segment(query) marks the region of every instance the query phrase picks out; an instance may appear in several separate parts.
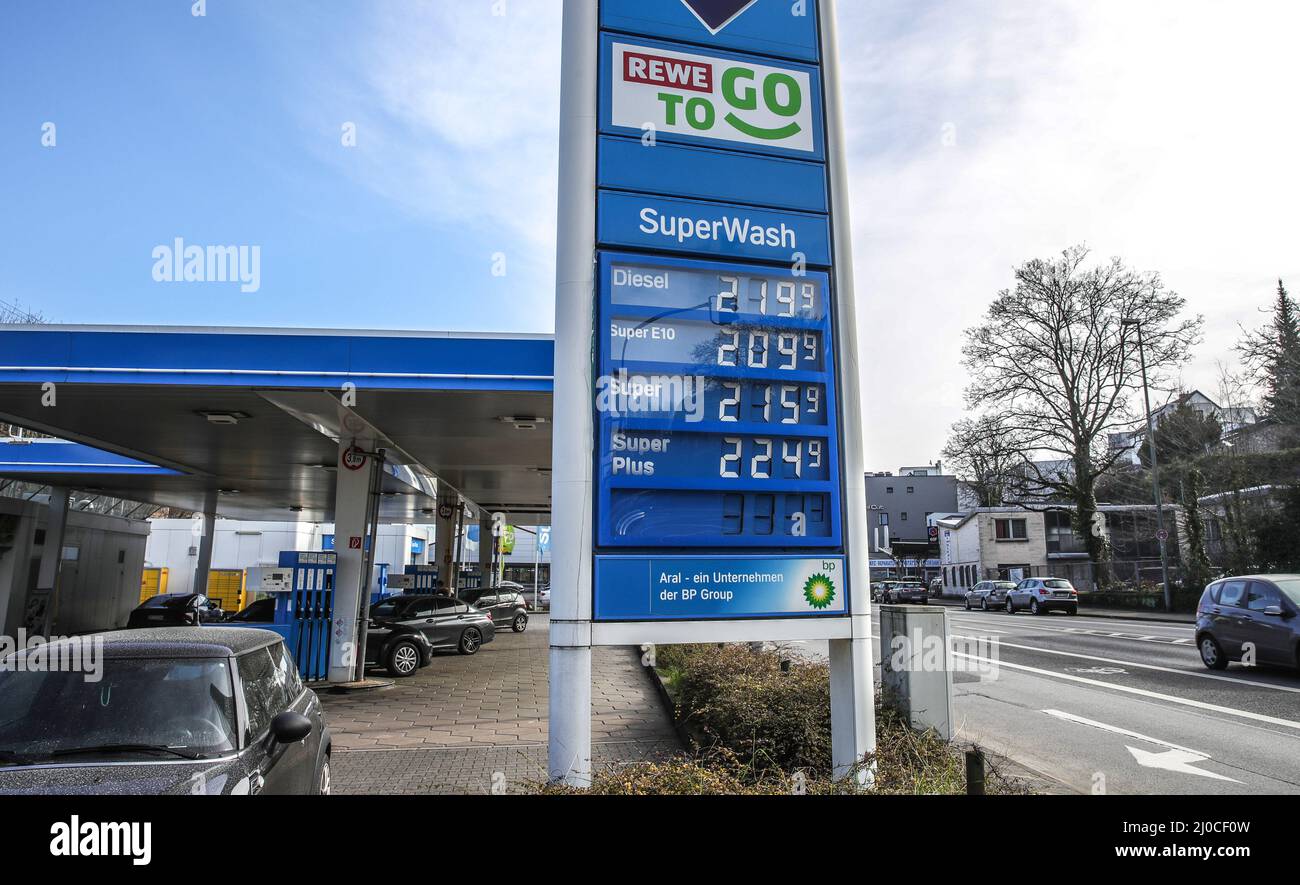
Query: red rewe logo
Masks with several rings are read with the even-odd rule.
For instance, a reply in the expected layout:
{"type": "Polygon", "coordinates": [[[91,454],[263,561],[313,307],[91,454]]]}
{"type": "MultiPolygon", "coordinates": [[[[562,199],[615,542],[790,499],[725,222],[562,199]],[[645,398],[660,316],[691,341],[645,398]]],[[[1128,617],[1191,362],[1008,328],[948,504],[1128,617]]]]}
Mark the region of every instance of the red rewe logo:
{"type": "Polygon", "coordinates": [[[713,69],[711,64],[687,61],[640,53],[626,52],[624,56],[624,81],[657,86],[664,86],[705,93],[713,93],[713,69]]]}

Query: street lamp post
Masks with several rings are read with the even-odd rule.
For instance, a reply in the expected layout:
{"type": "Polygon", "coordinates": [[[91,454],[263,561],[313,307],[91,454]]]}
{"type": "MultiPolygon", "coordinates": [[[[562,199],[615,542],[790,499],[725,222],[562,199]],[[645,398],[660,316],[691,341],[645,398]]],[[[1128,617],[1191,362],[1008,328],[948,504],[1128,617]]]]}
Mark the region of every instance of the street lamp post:
{"type": "Polygon", "coordinates": [[[1129,319],[1123,321],[1123,327],[1137,327],[1138,342],[1148,434],[1149,451],[1151,462],[1156,510],[1158,538],[1160,550],[1165,611],[1169,612],[1173,609],[1167,550],[1168,534],[1165,527],[1163,515],[1163,497],[1161,491],[1159,468],[1153,416],[1151,408],[1142,321],[1129,319]]]}

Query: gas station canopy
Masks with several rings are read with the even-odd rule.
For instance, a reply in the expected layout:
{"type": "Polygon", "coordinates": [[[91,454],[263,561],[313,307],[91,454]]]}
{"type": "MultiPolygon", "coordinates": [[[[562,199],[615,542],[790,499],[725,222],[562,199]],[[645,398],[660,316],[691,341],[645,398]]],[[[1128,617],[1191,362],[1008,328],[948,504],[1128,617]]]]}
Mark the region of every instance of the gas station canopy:
{"type": "Polygon", "coordinates": [[[0,420],[81,445],[42,440],[0,446],[0,477],[78,489],[185,510],[202,511],[205,494],[218,489],[218,515],[235,519],[333,521],[339,439],[376,435],[386,450],[381,521],[403,523],[433,522],[436,477],[483,511],[507,513],[514,524],[548,523],[550,506],[553,341],[548,335],[41,325],[0,327],[0,420]]]}

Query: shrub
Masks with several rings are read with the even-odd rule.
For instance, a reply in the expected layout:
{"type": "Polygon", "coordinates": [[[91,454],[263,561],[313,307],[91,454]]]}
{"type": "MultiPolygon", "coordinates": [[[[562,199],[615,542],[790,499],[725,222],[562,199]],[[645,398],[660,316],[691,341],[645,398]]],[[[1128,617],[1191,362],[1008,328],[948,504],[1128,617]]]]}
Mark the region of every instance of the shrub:
{"type": "MultiPolygon", "coordinates": [[[[784,795],[801,790],[810,794],[849,793],[848,783],[831,781],[829,665],[792,659],[782,668],[782,652],[755,651],[744,645],[693,645],[656,648],[656,665],[676,699],[677,715],[701,748],[693,757],[680,757],[664,763],[639,763],[597,774],[591,792],[603,794],[721,794],[784,795]]],[[[891,708],[877,704],[877,751],[862,764],[874,767],[874,792],[880,794],[952,794],[965,792],[965,765],[962,751],[931,733],[917,733],[891,708]]],[[[990,768],[985,789],[991,793],[1027,792],[1023,786],[990,768]]]]}
{"type": "Polygon", "coordinates": [[[681,720],[706,748],[724,749],[758,770],[807,771],[820,775],[830,773],[830,730],[829,667],[824,664],[793,660],[784,671],[778,653],[752,651],[745,645],[695,647],[683,655],[672,683],[681,720]]]}

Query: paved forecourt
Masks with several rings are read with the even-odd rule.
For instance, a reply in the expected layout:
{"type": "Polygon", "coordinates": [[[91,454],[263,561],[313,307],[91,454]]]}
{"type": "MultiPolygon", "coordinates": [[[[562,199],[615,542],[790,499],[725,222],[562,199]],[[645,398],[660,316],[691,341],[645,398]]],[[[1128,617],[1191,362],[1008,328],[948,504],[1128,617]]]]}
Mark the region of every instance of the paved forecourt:
{"type": "MultiPolygon", "coordinates": [[[[336,792],[363,794],[491,793],[495,778],[500,788],[514,793],[546,780],[548,663],[547,616],[535,615],[525,633],[500,632],[474,656],[441,655],[415,676],[378,691],[347,694],[321,694],[335,747],[334,778],[336,792]]],[[[634,648],[600,648],[593,657],[592,708],[593,753],[597,767],[669,755],[681,748],[668,716],[634,648]]]]}

